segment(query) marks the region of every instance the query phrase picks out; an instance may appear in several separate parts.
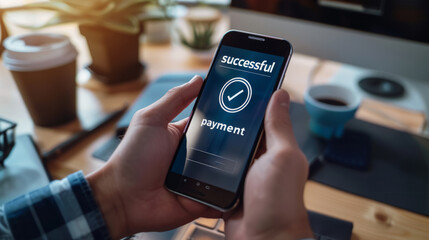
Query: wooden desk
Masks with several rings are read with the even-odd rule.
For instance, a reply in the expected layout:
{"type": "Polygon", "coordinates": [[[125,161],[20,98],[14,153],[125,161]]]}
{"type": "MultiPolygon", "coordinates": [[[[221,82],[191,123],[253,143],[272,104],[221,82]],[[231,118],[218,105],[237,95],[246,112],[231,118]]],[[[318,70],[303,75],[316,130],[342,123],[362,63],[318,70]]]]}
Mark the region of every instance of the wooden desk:
{"type": "MultiPolygon", "coordinates": [[[[429,239],[429,218],[381,203],[344,192],[312,181],[308,181],[305,190],[305,202],[308,209],[354,222],[353,239],[429,239]]],[[[35,138],[43,151],[47,151],[57,144],[63,141],[79,130],[79,122],[75,121],[60,127],[48,129],[33,126],[32,122],[17,89],[9,72],[0,63],[0,116],[18,122],[18,133],[31,133],[35,138]]],[[[142,89],[143,85],[137,84],[122,87],[123,91],[109,91],[114,89],[106,88],[88,80],[87,72],[81,70],[79,74],[78,103],[81,118],[95,119],[104,114],[120,108],[126,103],[130,103],[135,99],[142,89]]],[[[62,178],[73,172],[80,170],[87,174],[103,166],[105,162],[91,157],[92,153],[114,134],[115,123],[111,123],[92,135],[58,158],[47,163],[48,169],[54,178],[62,178]]],[[[141,51],[142,58],[147,64],[147,76],[150,81],[167,72],[207,70],[209,63],[199,62],[185,48],[172,44],[155,45],[143,44],[141,51]]],[[[423,116],[418,113],[414,113],[366,100],[357,115],[359,118],[397,128],[403,128],[416,133],[423,122],[423,116]],[[375,108],[383,113],[376,115],[368,108],[375,108]]],[[[306,87],[306,80],[311,70],[318,64],[318,60],[312,57],[295,54],[287,72],[284,87],[289,90],[294,100],[302,101],[302,95],[306,87]]],[[[79,69],[89,62],[89,57],[84,39],[80,36],[75,25],[67,25],[60,28],[52,28],[45,31],[67,33],[80,51],[78,62],[79,69]]],[[[339,68],[341,64],[330,62],[324,62],[322,67],[315,76],[315,82],[326,82],[339,68]]],[[[10,31],[15,33],[23,30],[10,31]]]]}

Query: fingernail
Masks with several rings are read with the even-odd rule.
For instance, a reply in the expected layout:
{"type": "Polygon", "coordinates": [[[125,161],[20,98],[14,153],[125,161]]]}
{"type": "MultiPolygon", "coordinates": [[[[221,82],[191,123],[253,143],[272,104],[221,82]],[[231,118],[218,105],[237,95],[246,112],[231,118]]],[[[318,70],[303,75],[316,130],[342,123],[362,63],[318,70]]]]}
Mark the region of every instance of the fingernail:
{"type": "Polygon", "coordinates": [[[284,90],[280,89],[282,90],[279,90],[278,97],[278,102],[280,105],[280,106],[284,107],[288,107],[289,105],[289,97],[288,93],[284,90]]]}
{"type": "Polygon", "coordinates": [[[195,75],[191,80],[190,83],[192,83],[196,81],[200,76],[199,75],[195,75]]]}

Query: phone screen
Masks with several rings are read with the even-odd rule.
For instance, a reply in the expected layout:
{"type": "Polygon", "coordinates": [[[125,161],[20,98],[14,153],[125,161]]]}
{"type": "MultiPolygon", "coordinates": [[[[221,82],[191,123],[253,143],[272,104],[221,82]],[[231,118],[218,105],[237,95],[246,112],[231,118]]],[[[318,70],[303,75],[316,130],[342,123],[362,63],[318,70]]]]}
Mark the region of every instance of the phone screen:
{"type": "MultiPolygon", "coordinates": [[[[180,142],[169,173],[177,176],[174,182],[174,189],[186,189],[195,194],[197,188],[201,188],[205,195],[222,195],[226,200],[236,195],[248,165],[252,158],[260,134],[266,108],[272,94],[275,89],[285,61],[284,57],[236,47],[221,45],[206,80],[185,135],[180,142]]],[[[211,198],[207,197],[206,202],[210,202],[211,198]]]]}

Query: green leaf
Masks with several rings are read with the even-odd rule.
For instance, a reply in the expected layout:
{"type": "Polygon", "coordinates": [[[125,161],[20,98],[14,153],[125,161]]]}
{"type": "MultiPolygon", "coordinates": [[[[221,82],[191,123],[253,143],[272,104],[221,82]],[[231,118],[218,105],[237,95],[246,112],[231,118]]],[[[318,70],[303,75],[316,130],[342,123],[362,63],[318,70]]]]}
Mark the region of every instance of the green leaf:
{"type": "Polygon", "coordinates": [[[102,8],[97,10],[93,9],[89,9],[83,13],[93,16],[98,17],[100,17],[105,16],[114,11],[115,11],[116,5],[113,1],[102,8]]]}
{"type": "Polygon", "coordinates": [[[140,6],[143,6],[151,3],[155,3],[158,1],[154,0],[124,0],[119,3],[118,4],[117,11],[121,11],[125,9],[132,8],[140,6]]]}
{"type": "Polygon", "coordinates": [[[63,15],[61,15],[57,14],[43,23],[41,24],[34,24],[30,25],[28,24],[16,23],[17,26],[28,29],[35,30],[36,30],[47,27],[64,23],[75,21],[76,19],[72,17],[66,17],[63,15]]]}
{"type": "Polygon", "coordinates": [[[59,13],[55,17],[44,23],[36,27],[32,26],[23,26],[21,27],[36,29],[44,27],[67,22],[86,23],[93,25],[98,25],[119,31],[132,33],[136,33],[140,31],[140,21],[151,19],[166,19],[166,15],[164,10],[160,2],[170,3],[173,0],[52,0],[48,1],[27,4],[23,6],[8,8],[3,11],[34,10],[46,10],[59,13]],[[154,4],[157,6],[156,11],[152,8],[146,8],[150,4],[154,4]],[[155,12],[160,14],[155,14],[155,12]]]}
{"type": "Polygon", "coordinates": [[[40,27],[46,27],[60,24],[72,22],[79,20],[76,17],[63,15],[59,14],[57,14],[50,19],[42,26],[40,27]]]}
{"type": "Polygon", "coordinates": [[[148,4],[143,2],[144,3],[141,3],[129,6],[128,7],[119,9],[120,8],[116,8],[114,12],[112,12],[112,15],[116,16],[117,15],[122,15],[135,16],[143,13],[144,11],[144,6],[148,4]]]}
{"type": "Polygon", "coordinates": [[[60,13],[68,14],[73,15],[80,15],[82,12],[78,9],[74,8],[67,4],[62,2],[38,2],[36,3],[31,3],[24,6],[23,5],[21,10],[41,9],[46,10],[56,11],[60,13]]]}
{"type": "Polygon", "coordinates": [[[118,31],[132,34],[136,34],[140,32],[140,23],[137,18],[133,17],[121,17],[123,18],[111,19],[107,19],[99,24],[109,29],[118,31]]]}
{"type": "Polygon", "coordinates": [[[191,39],[187,39],[183,33],[180,29],[177,29],[181,43],[184,45],[194,49],[203,50],[209,49],[213,48],[216,44],[213,43],[213,41],[214,33],[216,25],[215,23],[199,23],[191,22],[193,23],[189,23],[189,25],[191,29],[192,37],[191,39]]]}
{"type": "Polygon", "coordinates": [[[72,7],[78,9],[83,10],[94,9],[92,10],[102,9],[106,7],[108,5],[112,3],[114,3],[114,0],[113,2],[110,0],[83,0],[85,1],[79,0],[49,0],[52,2],[60,2],[65,3],[72,7]]]}

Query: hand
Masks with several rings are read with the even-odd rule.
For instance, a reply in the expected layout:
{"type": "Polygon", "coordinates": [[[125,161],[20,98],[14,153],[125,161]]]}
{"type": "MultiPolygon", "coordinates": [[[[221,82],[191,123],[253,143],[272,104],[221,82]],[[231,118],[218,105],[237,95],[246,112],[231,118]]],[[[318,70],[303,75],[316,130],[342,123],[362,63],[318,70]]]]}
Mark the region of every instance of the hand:
{"type": "Polygon", "coordinates": [[[308,165],[306,159],[295,140],[289,115],[289,95],[283,90],[279,90],[273,95],[268,106],[265,118],[265,142],[261,142],[261,146],[267,146],[259,150],[261,155],[255,162],[249,171],[246,178],[243,203],[241,207],[235,210],[231,216],[226,218],[226,236],[230,239],[290,239],[313,238],[306,211],[303,201],[303,191],[308,172],[308,165]]]}
{"type": "Polygon", "coordinates": [[[148,231],[161,231],[171,229],[187,223],[198,217],[220,217],[221,213],[196,202],[169,192],[164,188],[164,182],[171,162],[188,119],[173,123],[169,122],[183,110],[187,107],[198,94],[203,82],[201,78],[196,76],[189,82],[171,90],[161,99],[147,108],[141,110],[135,114],[124,138],[108,162],[103,168],[87,177],[113,239],[117,239],[137,232],[148,231]]]}

